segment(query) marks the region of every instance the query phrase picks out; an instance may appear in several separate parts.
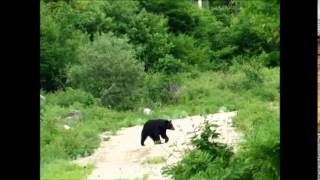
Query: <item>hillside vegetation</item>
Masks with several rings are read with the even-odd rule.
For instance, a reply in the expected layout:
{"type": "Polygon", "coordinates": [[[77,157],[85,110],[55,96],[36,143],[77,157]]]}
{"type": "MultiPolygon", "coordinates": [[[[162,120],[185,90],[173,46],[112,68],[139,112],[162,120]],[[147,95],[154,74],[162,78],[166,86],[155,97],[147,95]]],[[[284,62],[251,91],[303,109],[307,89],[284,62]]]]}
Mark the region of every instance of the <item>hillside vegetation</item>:
{"type": "MultiPolygon", "coordinates": [[[[204,1],[204,7],[200,8],[191,0],[172,1],[168,0],[93,0],[89,1],[77,0],[41,0],[40,9],[41,20],[40,29],[40,73],[41,95],[46,98],[40,100],[41,150],[41,179],[83,179],[94,167],[90,166],[85,168],[72,164],[71,160],[92,154],[99,144],[98,134],[105,131],[116,132],[119,128],[142,124],[149,118],[175,118],[193,115],[215,113],[222,107],[229,111],[239,111],[238,115],[234,121],[235,126],[244,133],[245,140],[237,154],[228,154],[225,148],[213,149],[206,138],[192,142],[196,148],[175,165],[163,169],[164,173],[176,179],[280,179],[279,170],[280,159],[279,116],[279,64],[280,60],[279,43],[279,1],[251,1],[215,0],[204,1]],[[68,120],[63,117],[72,111],[80,111],[80,117],[75,120],[68,120]],[[149,115],[142,114],[145,107],[151,108],[153,112],[149,115]],[[64,129],[65,124],[71,129],[64,129]]],[[[210,130],[204,130],[204,134],[213,135],[210,130]]]]}

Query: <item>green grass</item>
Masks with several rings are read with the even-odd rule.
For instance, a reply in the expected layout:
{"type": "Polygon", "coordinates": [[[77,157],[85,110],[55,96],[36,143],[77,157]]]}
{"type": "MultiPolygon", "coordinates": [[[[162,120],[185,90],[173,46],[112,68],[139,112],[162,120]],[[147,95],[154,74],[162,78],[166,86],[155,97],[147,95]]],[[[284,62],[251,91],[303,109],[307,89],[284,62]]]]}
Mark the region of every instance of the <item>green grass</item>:
{"type": "Polygon", "coordinates": [[[72,179],[85,180],[85,177],[91,173],[95,166],[91,165],[84,167],[79,166],[75,164],[73,164],[65,160],[55,160],[48,164],[42,164],[41,167],[41,180],[70,180],[72,179]]]}
{"type": "MultiPolygon", "coordinates": [[[[207,72],[197,73],[197,77],[192,73],[183,73],[178,75],[182,81],[182,90],[179,95],[175,104],[159,105],[157,103],[151,104],[153,112],[150,116],[142,113],[142,108],[148,105],[143,105],[132,111],[114,111],[101,106],[97,103],[92,102],[84,104],[75,100],[71,105],[61,100],[53,94],[47,97],[47,101],[41,101],[41,175],[42,179],[56,177],[63,179],[81,179],[85,177],[82,168],[75,165],[71,165],[66,162],[84,156],[90,155],[98,146],[100,142],[98,134],[105,131],[116,132],[119,128],[137,125],[141,125],[147,120],[153,118],[167,118],[171,119],[200,114],[216,113],[221,106],[226,107],[228,111],[238,110],[239,114],[235,120],[235,125],[238,129],[242,130],[248,139],[256,132],[258,128],[264,126],[263,132],[270,132],[265,130],[270,126],[278,129],[277,123],[279,112],[279,68],[270,69],[264,68],[258,73],[264,81],[258,85],[251,81],[252,86],[248,87],[242,85],[249,80],[241,70],[232,72],[207,72]],[[81,114],[81,120],[70,121],[63,120],[63,116],[74,110],[80,110],[81,114]],[[59,128],[65,124],[71,125],[71,129],[67,130],[59,128]],[[68,106],[61,106],[58,102],[62,102],[68,106]]],[[[270,137],[279,138],[271,134],[270,137]]],[[[89,96],[84,93],[80,93],[87,97],[89,96]]],[[[256,142],[251,141],[253,146],[256,142]]],[[[83,98],[85,103],[87,99],[83,98]]],[[[71,91],[74,93],[79,91],[71,91]]],[[[61,92],[57,95],[61,96],[61,92]]]]}
{"type": "Polygon", "coordinates": [[[166,162],[167,161],[164,157],[160,156],[155,156],[157,157],[148,158],[143,161],[142,164],[161,164],[166,162]]]}

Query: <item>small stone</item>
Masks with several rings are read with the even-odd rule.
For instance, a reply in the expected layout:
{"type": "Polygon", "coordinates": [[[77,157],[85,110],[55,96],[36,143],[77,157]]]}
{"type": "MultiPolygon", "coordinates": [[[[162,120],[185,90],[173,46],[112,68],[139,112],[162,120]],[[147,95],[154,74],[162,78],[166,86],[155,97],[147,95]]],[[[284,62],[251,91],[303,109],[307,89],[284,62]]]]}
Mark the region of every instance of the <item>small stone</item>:
{"type": "Polygon", "coordinates": [[[70,126],[66,125],[62,126],[65,127],[63,128],[67,130],[71,128],[70,126]]]}
{"type": "Polygon", "coordinates": [[[64,119],[69,120],[75,119],[79,119],[80,117],[80,111],[76,110],[77,111],[74,111],[64,116],[64,119]]]}
{"type": "Polygon", "coordinates": [[[227,111],[226,107],[223,106],[219,108],[219,113],[222,113],[227,111]]]}
{"type": "Polygon", "coordinates": [[[150,108],[144,108],[143,113],[147,115],[151,114],[151,112],[152,112],[150,108]]]}

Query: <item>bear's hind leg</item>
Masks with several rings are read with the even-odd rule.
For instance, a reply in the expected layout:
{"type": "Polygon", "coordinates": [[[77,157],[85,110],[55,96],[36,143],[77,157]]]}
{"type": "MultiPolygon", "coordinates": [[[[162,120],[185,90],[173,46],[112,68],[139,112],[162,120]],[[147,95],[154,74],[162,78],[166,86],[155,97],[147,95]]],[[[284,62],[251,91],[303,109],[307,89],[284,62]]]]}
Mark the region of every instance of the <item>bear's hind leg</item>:
{"type": "Polygon", "coordinates": [[[169,139],[165,132],[161,134],[161,136],[164,140],[165,138],[165,142],[166,144],[169,140],[169,139]]]}
{"type": "Polygon", "coordinates": [[[158,134],[153,134],[151,137],[155,144],[161,144],[160,135],[158,134]]]}

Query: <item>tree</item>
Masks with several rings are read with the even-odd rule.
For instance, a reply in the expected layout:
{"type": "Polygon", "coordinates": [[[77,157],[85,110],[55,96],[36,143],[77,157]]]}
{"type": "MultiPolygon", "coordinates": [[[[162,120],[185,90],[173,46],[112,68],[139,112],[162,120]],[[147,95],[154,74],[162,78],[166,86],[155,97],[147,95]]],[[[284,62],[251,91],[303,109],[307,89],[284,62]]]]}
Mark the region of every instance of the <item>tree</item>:
{"type": "Polygon", "coordinates": [[[73,11],[69,5],[63,2],[46,4],[41,1],[40,16],[40,84],[42,89],[49,91],[56,90],[60,88],[64,88],[66,79],[66,73],[68,66],[72,64],[77,62],[77,50],[80,44],[86,41],[86,36],[81,32],[76,30],[73,25],[68,22],[70,18],[66,15],[72,15],[73,11]]]}
{"type": "Polygon", "coordinates": [[[111,32],[106,34],[96,35],[93,42],[88,43],[81,48],[80,58],[81,64],[71,67],[69,74],[69,82],[73,87],[80,88],[91,93],[96,97],[100,98],[103,105],[112,107],[112,108],[124,110],[133,108],[140,95],[140,91],[143,86],[143,82],[145,75],[143,68],[143,64],[135,59],[135,52],[132,45],[128,44],[128,39],[115,37],[111,32]]]}

